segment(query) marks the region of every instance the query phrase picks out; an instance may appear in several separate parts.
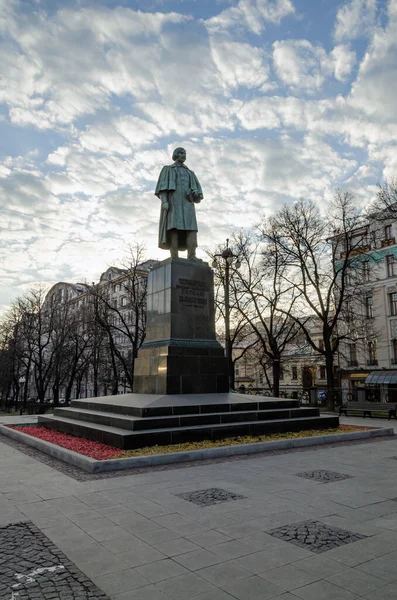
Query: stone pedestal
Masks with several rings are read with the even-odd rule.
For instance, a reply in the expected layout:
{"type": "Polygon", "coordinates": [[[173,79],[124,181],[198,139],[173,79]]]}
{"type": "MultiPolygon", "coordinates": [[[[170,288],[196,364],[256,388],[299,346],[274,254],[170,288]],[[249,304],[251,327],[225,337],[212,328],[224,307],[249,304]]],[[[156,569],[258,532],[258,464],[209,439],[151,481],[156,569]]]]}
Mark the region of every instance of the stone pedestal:
{"type": "Polygon", "coordinates": [[[140,350],[135,364],[134,393],[161,394],[180,394],[219,393],[228,391],[227,363],[222,346],[216,341],[214,299],[213,274],[207,263],[193,263],[184,259],[173,259],[169,258],[155,266],[148,277],[147,322],[147,333],[145,342],[140,350]]]}

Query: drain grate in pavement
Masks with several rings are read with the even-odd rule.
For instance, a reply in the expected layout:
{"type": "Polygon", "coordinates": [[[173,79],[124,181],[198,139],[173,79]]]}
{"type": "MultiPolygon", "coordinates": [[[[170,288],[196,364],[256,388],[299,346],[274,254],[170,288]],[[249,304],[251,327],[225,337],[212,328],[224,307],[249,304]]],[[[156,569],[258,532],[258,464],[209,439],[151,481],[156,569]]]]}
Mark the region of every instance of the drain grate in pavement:
{"type": "Polygon", "coordinates": [[[353,476],[331,471],[325,470],[312,470],[314,471],[309,471],[295,474],[296,476],[307,479],[313,480],[318,482],[327,483],[348,479],[353,477],[353,476]]]}
{"type": "Polygon", "coordinates": [[[0,528],[0,598],[10,600],[45,600],[49,599],[58,600],[108,600],[107,596],[102,592],[31,522],[23,522],[0,528]]]}
{"type": "Polygon", "coordinates": [[[313,520],[303,521],[304,522],[295,523],[280,527],[266,532],[275,537],[311,551],[315,553],[322,553],[337,547],[352,543],[367,537],[367,536],[338,528],[329,526],[323,523],[313,520]]]}
{"type": "Polygon", "coordinates": [[[199,490],[178,494],[174,494],[178,497],[193,503],[199,506],[209,506],[224,502],[235,500],[244,499],[244,496],[218,488],[210,488],[203,490],[199,490]]]}

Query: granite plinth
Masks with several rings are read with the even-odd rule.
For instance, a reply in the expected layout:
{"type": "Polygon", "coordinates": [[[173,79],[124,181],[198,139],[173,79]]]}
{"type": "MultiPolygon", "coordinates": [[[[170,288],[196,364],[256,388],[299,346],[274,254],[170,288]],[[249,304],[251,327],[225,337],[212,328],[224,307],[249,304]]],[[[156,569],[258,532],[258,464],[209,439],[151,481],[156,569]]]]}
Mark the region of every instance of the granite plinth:
{"type": "Polygon", "coordinates": [[[129,394],[124,396],[112,396],[72,401],[72,407],[55,408],[53,415],[39,416],[39,424],[55,430],[99,441],[125,449],[162,444],[170,444],[207,439],[215,440],[227,437],[333,427],[338,426],[339,418],[332,416],[320,416],[318,407],[299,407],[299,401],[260,397],[251,397],[238,394],[157,395],[143,394],[129,394]]]}
{"type": "Polygon", "coordinates": [[[155,266],[148,277],[147,324],[146,340],[139,352],[135,363],[134,384],[134,392],[152,394],[174,394],[219,393],[228,391],[227,363],[222,346],[216,341],[213,274],[207,263],[193,263],[184,259],[173,259],[169,258],[155,266]]]}

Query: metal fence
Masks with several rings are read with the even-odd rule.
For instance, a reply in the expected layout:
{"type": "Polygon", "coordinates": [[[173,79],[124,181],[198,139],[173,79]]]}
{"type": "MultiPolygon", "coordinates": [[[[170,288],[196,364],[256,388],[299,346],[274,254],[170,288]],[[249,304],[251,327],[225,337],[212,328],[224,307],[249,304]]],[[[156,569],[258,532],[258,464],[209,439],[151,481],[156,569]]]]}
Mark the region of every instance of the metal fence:
{"type": "MultiPolygon", "coordinates": [[[[397,402],[397,387],[388,389],[366,386],[368,387],[357,387],[352,390],[338,387],[334,388],[334,405],[338,406],[347,402],[397,402]]],[[[299,399],[302,405],[326,406],[328,402],[329,390],[325,387],[314,387],[308,388],[288,386],[281,386],[279,396],[281,398],[299,399]]],[[[270,389],[265,387],[255,387],[246,388],[240,385],[236,392],[252,395],[258,395],[268,397],[275,397],[270,389]]]]}

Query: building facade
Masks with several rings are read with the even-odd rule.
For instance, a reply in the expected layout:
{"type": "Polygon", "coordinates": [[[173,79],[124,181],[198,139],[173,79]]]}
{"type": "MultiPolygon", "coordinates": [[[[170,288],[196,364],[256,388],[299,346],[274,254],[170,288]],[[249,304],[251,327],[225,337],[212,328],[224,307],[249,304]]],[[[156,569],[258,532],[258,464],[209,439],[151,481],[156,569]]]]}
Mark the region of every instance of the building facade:
{"type": "MultiPolygon", "coordinates": [[[[346,277],[346,285],[349,292],[348,297],[345,318],[341,325],[347,332],[351,327],[352,333],[340,347],[339,360],[340,376],[344,399],[355,398],[364,399],[365,395],[363,388],[377,383],[382,378],[382,385],[375,385],[373,389],[374,399],[385,400],[397,399],[392,383],[397,374],[397,223],[392,220],[385,220],[379,215],[352,234],[352,245],[354,249],[350,268],[346,277]]],[[[339,258],[343,258],[345,250],[337,239],[339,258]]]]}

